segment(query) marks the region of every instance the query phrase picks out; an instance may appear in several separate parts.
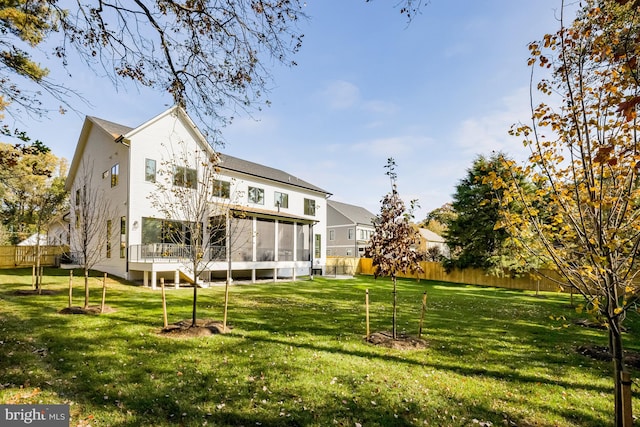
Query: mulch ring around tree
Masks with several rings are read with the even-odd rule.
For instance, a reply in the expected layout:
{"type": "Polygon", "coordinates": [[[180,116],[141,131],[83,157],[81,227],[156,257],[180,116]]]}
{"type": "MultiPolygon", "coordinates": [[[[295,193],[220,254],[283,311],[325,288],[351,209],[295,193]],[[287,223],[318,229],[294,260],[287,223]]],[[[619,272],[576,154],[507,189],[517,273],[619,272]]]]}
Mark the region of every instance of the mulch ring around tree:
{"type": "Polygon", "coordinates": [[[367,337],[365,337],[365,341],[374,345],[401,350],[415,350],[427,348],[428,344],[426,340],[404,334],[396,334],[397,338],[393,340],[393,336],[391,332],[386,331],[384,332],[376,332],[371,334],[367,337]]]}
{"type": "MultiPolygon", "coordinates": [[[[598,360],[605,361],[612,361],[612,356],[609,351],[608,347],[591,345],[581,345],[576,348],[576,352],[588,357],[598,360]]],[[[624,362],[629,367],[640,368],[640,353],[636,352],[624,351],[624,362]]]]}
{"type": "Polygon", "coordinates": [[[95,315],[111,313],[115,312],[116,310],[106,305],[102,311],[100,306],[91,306],[84,308],[85,307],[75,306],[67,307],[63,309],[58,312],[60,314],[80,314],[95,315]]]}
{"type": "Polygon", "coordinates": [[[216,321],[209,319],[197,319],[195,326],[192,324],[192,320],[183,320],[169,325],[165,328],[161,329],[160,335],[178,338],[201,337],[214,335],[229,332],[232,328],[228,324],[225,331],[223,328],[223,323],[220,321],[216,321]]]}

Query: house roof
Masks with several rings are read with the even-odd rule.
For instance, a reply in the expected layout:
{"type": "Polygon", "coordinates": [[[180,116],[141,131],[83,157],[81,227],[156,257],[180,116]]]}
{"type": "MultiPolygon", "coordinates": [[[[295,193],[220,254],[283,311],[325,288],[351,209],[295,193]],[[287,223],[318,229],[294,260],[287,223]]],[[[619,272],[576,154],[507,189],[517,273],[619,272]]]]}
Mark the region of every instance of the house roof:
{"type": "Polygon", "coordinates": [[[432,231],[424,228],[420,228],[419,231],[422,236],[426,241],[433,242],[440,242],[444,243],[446,241],[443,237],[432,231]]]}
{"type": "Polygon", "coordinates": [[[318,187],[303,180],[284,171],[248,161],[235,157],[221,153],[220,156],[221,161],[219,167],[222,169],[238,172],[252,176],[264,178],[298,187],[320,192],[328,195],[330,193],[318,187]]]}
{"type": "Polygon", "coordinates": [[[352,221],[356,224],[360,224],[373,225],[376,215],[364,208],[359,206],[344,203],[331,200],[327,200],[328,206],[334,209],[352,221]]]}
{"type": "MultiPolygon", "coordinates": [[[[328,195],[332,194],[325,190],[284,171],[241,159],[220,153],[221,161],[220,168],[256,177],[259,177],[282,183],[289,184],[293,186],[319,192],[328,195]]],[[[87,116],[86,121],[90,121],[112,136],[115,140],[121,137],[128,136],[136,133],[137,130],[146,126],[158,118],[175,110],[184,117],[195,130],[201,136],[195,125],[191,120],[186,112],[180,108],[174,106],[155,118],[141,125],[134,128],[92,116],[87,116]]]]}
{"type": "Polygon", "coordinates": [[[92,116],[87,116],[87,118],[100,127],[108,133],[112,135],[114,139],[115,139],[129,132],[134,129],[134,128],[123,125],[113,122],[102,119],[92,116]]]}

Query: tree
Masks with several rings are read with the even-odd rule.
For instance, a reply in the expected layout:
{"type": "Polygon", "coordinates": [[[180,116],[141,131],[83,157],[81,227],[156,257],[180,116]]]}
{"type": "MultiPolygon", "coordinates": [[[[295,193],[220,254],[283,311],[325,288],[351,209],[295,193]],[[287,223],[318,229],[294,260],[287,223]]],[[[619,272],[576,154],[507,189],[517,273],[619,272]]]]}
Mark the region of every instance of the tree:
{"type": "Polygon", "coordinates": [[[390,178],[392,190],[382,200],[381,212],[374,225],[374,233],[370,240],[370,244],[365,251],[365,257],[372,258],[375,277],[384,276],[390,276],[393,284],[392,338],[397,339],[397,276],[399,272],[405,273],[409,271],[422,271],[419,263],[421,259],[420,255],[416,250],[420,241],[419,234],[411,223],[413,216],[413,208],[416,204],[415,200],[411,202],[411,209],[407,211],[404,203],[400,197],[396,186],[397,173],[395,172],[396,164],[393,158],[389,158],[386,166],[387,174],[390,178]]]}
{"type": "Polygon", "coordinates": [[[426,217],[421,226],[439,235],[443,235],[447,228],[447,224],[451,222],[456,217],[456,213],[453,208],[451,203],[446,203],[439,207],[429,212],[426,217]]]}
{"type": "Polygon", "coordinates": [[[84,285],[85,289],[84,308],[89,308],[89,286],[88,279],[90,270],[101,261],[110,256],[111,250],[111,242],[116,235],[116,222],[117,216],[114,208],[109,202],[109,198],[105,197],[103,189],[94,183],[92,178],[93,162],[83,161],[79,168],[79,173],[70,194],[70,207],[72,218],[71,232],[70,234],[72,257],[84,270],[84,285]]]}
{"type": "Polygon", "coordinates": [[[303,3],[298,0],[271,2],[208,0],[185,1],[171,0],[91,0],[67,6],[55,0],[13,0],[0,11],[0,46],[5,48],[0,54],[0,78],[2,82],[2,100],[15,103],[8,108],[40,115],[49,111],[38,92],[42,89],[63,103],[66,109],[75,93],[70,89],[47,79],[48,69],[34,61],[31,55],[44,40],[53,47],[53,60],[59,60],[65,68],[75,55],[96,72],[104,72],[117,87],[125,81],[169,93],[174,103],[183,107],[202,122],[204,129],[212,132],[239,109],[246,110],[261,97],[269,79],[269,72],[264,63],[274,61],[287,65],[294,65],[290,58],[301,46],[302,38],[295,25],[303,16],[303,3]],[[34,84],[39,88],[30,92],[34,84]]]}
{"type": "Polygon", "coordinates": [[[233,232],[241,226],[242,211],[236,207],[241,193],[232,190],[232,183],[220,181],[218,172],[219,154],[209,147],[202,147],[194,151],[183,142],[177,142],[176,146],[166,147],[168,153],[159,170],[159,178],[156,182],[157,189],[150,197],[151,203],[167,220],[168,228],[163,231],[174,246],[184,249],[181,254],[189,263],[188,267],[193,277],[192,326],[196,326],[197,318],[197,295],[200,275],[207,270],[213,261],[228,260],[223,327],[226,328],[228,293],[231,277],[231,252],[233,244],[247,233],[233,232]]]}
{"type": "Polygon", "coordinates": [[[66,174],[66,161],[58,158],[50,152],[49,148],[39,141],[31,143],[28,137],[24,136],[25,144],[14,144],[0,143],[0,216],[2,223],[8,231],[11,244],[16,244],[33,234],[42,231],[52,217],[58,213],[65,198],[65,194],[62,184],[66,174]]]}
{"type": "Polygon", "coordinates": [[[628,310],[634,310],[640,294],[640,286],[638,281],[640,248],[640,123],[637,115],[640,93],[638,60],[640,55],[640,7],[637,1],[613,0],[588,0],[583,2],[574,21],[568,26],[563,19],[557,32],[529,45],[531,56],[528,64],[549,69],[551,75],[537,84],[538,93],[543,97],[559,94],[562,102],[557,108],[534,102],[532,77],[532,123],[514,126],[511,133],[522,138],[531,151],[528,161],[521,166],[507,160],[504,165],[512,170],[511,180],[494,179],[493,186],[502,189],[504,204],[516,200],[524,207],[520,212],[512,212],[506,216],[505,229],[530,251],[546,258],[563,278],[562,283],[582,294],[590,311],[605,320],[609,338],[609,348],[613,361],[615,426],[623,425],[623,413],[621,376],[625,370],[621,329],[628,310]],[[519,181],[512,178],[522,173],[537,185],[534,194],[524,191],[519,181]],[[521,236],[523,231],[535,235],[537,246],[531,246],[521,236]],[[549,207],[547,218],[541,215],[537,201],[544,199],[549,207]]]}

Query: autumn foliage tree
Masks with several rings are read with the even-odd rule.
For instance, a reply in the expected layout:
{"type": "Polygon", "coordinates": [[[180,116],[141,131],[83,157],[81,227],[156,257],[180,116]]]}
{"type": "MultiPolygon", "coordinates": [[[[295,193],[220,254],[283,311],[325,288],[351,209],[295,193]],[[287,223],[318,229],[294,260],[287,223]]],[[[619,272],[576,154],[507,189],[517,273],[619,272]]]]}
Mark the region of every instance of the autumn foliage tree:
{"type": "MultiPolygon", "coordinates": [[[[420,262],[420,255],[416,250],[420,241],[418,232],[411,224],[413,209],[408,210],[399,195],[396,183],[397,177],[395,161],[390,157],[386,166],[386,174],[390,177],[392,190],[382,200],[381,212],[375,223],[374,233],[370,240],[370,245],[366,248],[365,256],[372,259],[375,277],[384,276],[389,276],[393,284],[393,298],[392,331],[393,339],[397,339],[397,273],[411,271],[421,271],[420,262]]],[[[415,206],[415,201],[411,201],[411,207],[415,206]]]]}
{"type": "Polygon", "coordinates": [[[607,328],[613,365],[615,413],[615,426],[621,426],[624,418],[622,396],[622,375],[624,371],[622,324],[628,312],[636,309],[640,290],[640,134],[640,124],[637,114],[640,96],[640,5],[638,1],[612,0],[586,0],[569,26],[562,19],[560,30],[530,45],[530,65],[550,71],[550,77],[536,84],[539,95],[551,99],[550,103],[532,101],[532,123],[513,127],[512,133],[523,139],[531,154],[524,166],[506,161],[514,176],[524,174],[536,185],[534,194],[523,191],[517,180],[493,179],[494,188],[502,190],[504,204],[516,200],[525,207],[521,212],[507,214],[504,226],[508,232],[526,242],[528,235],[535,237],[536,245],[525,245],[528,250],[546,258],[562,277],[560,285],[570,287],[584,296],[589,312],[600,317],[607,328]],[[547,215],[540,215],[539,200],[545,200],[547,215]],[[559,107],[552,107],[558,94],[562,97],[559,107]]]}

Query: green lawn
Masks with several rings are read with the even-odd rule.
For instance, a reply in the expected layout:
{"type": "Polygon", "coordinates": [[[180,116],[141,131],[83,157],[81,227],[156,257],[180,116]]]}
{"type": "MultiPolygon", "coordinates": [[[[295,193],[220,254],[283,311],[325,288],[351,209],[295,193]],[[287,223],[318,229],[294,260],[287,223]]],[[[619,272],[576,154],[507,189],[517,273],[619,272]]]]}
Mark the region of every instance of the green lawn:
{"type": "MultiPolygon", "coordinates": [[[[228,425],[261,426],[447,426],[601,426],[612,425],[612,386],[610,363],[588,359],[573,350],[579,344],[607,345],[606,332],[573,325],[573,320],[582,317],[569,307],[569,296],[547,292],[540,298],[529,292],[408,280],[399,282],[399,331],[417,334],[423,291],[429,292],[423,333],[430,346],[425,350],[400,351],[365,344],[365,288],[370,290],[372,331],[391,330],[390,281],[365,277],[343,280],[316,277],[315,281],[238,285],[231,288],[229,321],[234,330],[228,334],[203,338],[175,339],[157,335],[162,325],[161,293],[110,279],[106,303],[117,311],[99,316],[57,314],[67,303],[68,272],[47,269],[44,288],[59,291],[53,295],[16,296],[17,289],[31,289],[31,269],[23,270],[0,270],[0,403],[70,403],[73,425],[109,426],[228,425]]],[[[223,287],[199,290],[199,318],[222,319],[223,287]]],[[[170,323],[191,317],[191,289],[167,290],[170,323]]],[[[626,349],[640,350],[640,318],[632,312],[627,321],[626,349]]],[[[91,277],[91,304],[99,304],[101,279],[91,277]]],[[[83,303],[82,279],[75,278],[75,305],[83,303]]],[[[634,399],[634,408],[640,408],[640,399],[634,399]]]]}

